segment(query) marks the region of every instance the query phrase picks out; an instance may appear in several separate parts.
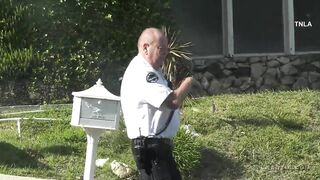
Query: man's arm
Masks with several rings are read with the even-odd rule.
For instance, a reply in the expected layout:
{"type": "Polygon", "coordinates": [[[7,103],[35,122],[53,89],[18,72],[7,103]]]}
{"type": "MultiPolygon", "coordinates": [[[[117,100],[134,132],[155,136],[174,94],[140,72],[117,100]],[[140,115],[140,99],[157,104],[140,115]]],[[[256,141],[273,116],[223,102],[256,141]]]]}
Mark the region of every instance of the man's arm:
{"type": "Polygon", "coordinates": [[[191,87],[193,79],[192,77],[187,77],[187,78],[183,80],[179,87],[175,90],[169,95],[168,96],[165,100],[163,104],[164,104],[171,109],[176,109],[180,107],[183,101],[186,97],[191,87]]]}

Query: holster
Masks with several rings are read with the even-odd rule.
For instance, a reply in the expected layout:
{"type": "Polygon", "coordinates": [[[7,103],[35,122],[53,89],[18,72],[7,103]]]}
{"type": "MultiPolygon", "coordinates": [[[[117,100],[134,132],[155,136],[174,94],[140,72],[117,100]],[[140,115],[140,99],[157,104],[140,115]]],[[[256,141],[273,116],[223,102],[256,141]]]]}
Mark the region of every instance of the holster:
{"type": "Polygon", "coordinates": [[[150,159],[148,159],[147,149],[146,138],[144,137],[138,137],[132,141],[132,152],[133,152],[136,163],[138,169],[147,169],[151,171],[151,163],[150,159]]]}
{"type": "Polygon", "coordinates": [[[137,138],[132,140],[132,149],[133,153],[136,163],[138,169],[145,169],[146,173],[149,174],[151,173],[152,165],[153,162],[157,162],[159,160],[158,158],[162,159],[163,158],[168,158],[163,156],[168,153],[165,152],[169,151],[172,147],[172,143],[170,139],[149,138],[143,137],[139,137],[137,138]]]}

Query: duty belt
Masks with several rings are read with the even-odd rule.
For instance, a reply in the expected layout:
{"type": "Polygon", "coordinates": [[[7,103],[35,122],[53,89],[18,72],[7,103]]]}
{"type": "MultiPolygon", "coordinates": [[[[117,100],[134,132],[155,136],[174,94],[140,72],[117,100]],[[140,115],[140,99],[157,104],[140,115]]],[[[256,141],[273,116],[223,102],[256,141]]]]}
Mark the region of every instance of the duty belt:
{"type": "Polygon", "coordinates": [[[166,144],[172,146],[172,140],[168,138],[155,138],[141,137],[137,137],[139,138],[132,139],[133,144],[137,144],[141,145],[146,144],[146,145],[151,144],[166,144]]]}

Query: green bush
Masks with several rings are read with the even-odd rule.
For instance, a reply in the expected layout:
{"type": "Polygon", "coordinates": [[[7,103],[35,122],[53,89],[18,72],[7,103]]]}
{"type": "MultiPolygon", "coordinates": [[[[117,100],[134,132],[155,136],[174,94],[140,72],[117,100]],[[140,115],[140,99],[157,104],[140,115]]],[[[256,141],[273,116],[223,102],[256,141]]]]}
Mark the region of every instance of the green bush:
{"type": "MultiPolygon", "coordinates": [[[[0,24],[7,23],[7,29],[1,29],[0,40],[2,45],[5,44],[5,40],[11,43],[12,49],[8,52],[18,55],[13,55],[0,63],[3,72],[10,67],[12,72],[21,72],[24,78],[23,80],[27,85],[24,87],[31,99],[36,99],[36,102],[58,103],[70,101],[72,91],[82,90],[91,86],[100,78],[108,85],[113,92],[118,92],[120,84],[117,80],[122,74],[127,63],[136,53],[136,41],[141,31],[145,28],[151,26],[155,26],[159,27],[164,24],[169,24],[170,18],[167,17],[169,9],[169,0],[164,1],[156,0],[147,1],[139,0],[135,1],[115,0],[97,0],[93,1],[81,0],[68,0],[53,1],[45,0],[41,1],[37,0],[24,1],[12,0],[3,0],[0,5],[0,24]],[[6,22],[10,18],[13,22],[6,22]]],[[[19,79],[17,77],[12,77],[13,82],[19,79]]],[[[8,50],[1,47],[6,54],[8,50]]],[[[2,56],[0,49],[0,58],[2,56]]],[[[14,92],[9,95],[18,93],[14,92]]]]}
{"type": "Polygon", "coordinates": [[[191,170],[195,169],[199,164],[200,166],[200,155],[201,157],[200,150],[200,145],[199,141],[196,140],[196,137],[182,128],[180,128],[180,129],[177,134],[177,135],[174,139],[174,155],[179,168],[181,172],[185,175],[189,175],[191,172],[191,170]]]}
{"type": "Polygon", "coordinates": [[[5,0],[0,2],[0,84],[4,81],[16,80],[28,75],[30,71],[32,63],[38,58],[39,58],[39,54],[34,50],[30,41],[27,40],[31,32],[28,28],[26,28],[28,22],[26,21],[31,14],[30,6],[21,3],[17,3],[12,0],[5,0]]]}

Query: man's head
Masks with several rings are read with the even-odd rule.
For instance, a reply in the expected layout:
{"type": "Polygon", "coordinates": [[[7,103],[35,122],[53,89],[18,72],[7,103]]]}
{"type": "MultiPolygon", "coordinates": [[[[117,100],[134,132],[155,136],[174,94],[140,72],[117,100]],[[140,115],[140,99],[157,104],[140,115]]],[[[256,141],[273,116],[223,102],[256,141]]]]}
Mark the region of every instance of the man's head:
{"type": "Polygon", "coordinates": [[[163,63],[168,53],[168,41],[164,34],[160,29],[154,28],[147,28],[142,32],[140,36],[137,44],[139,53],[141,55],[149,62],[154,69],[159,69],[163,63]]]}

